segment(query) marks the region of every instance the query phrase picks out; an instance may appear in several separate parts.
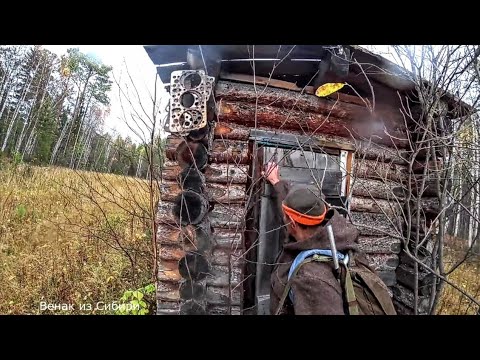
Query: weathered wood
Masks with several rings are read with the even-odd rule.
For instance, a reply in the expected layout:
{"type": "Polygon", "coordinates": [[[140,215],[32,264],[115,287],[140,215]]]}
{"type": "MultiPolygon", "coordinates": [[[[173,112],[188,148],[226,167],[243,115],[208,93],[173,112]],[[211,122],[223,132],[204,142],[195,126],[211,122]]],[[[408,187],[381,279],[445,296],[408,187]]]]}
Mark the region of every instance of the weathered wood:
{"type": "Polygon", "coordinates": [[[180,185],[183,190],[192,190],[199,193],[203,192],[205,181],[205,177],[203,173],[194,166],[188,166],[182,170],[179,176],[178,181],[180,185]]]}
{"type": "Polygon", "coordinates": [[[213,237],[208,223],[203,223],[196,226],[192,225],[184,226],[173,226],[166,224],[159,224],[157,231],[157,241],[159,245],[158,251],[161,259],[163,255],[167,259],[174,259],[179,260],[183,255],[179,257],[182,251],[207,252],[213,247],[213,237]]]}
{"type": "Polygon", "coordinates": [[[183,247],[182,246],[174,245],[169,245],[163,244],[165,245],[160,246],[158,255],[160,259],[170,261],[178,261],[185,256],[185,251],[183,247]]]}
{"type": "Polygon", "coordinates": [[[241,315],[241,307],[239,306],[234,306],[228,307],[230,306],[223,306],[211,305],[207,307],[208,314],[213,315],[241,315]]]}
{"type": "Polygon", "coordinates": [[[210,150],[210,162],[224,163],[243,164],[249,164],[248,142],[231,140],[218,139],[213,141],[212,147],[210,150]]]}
{"type": "Polygon", "coordinates": [[[197,281],[202,279],[206,277],[209,272],[209,265],[206,259],[203,255],[197,253],[189,252],[178,262],[178,269],[179,273],[184,279],[197,281]]]}
{"type": "Polygon", "coordinates": [[[241,286],[237,287],[235,290],[224,287],[207,286],[206,299],[208,304],[215,305],[229,305],[227,304],[236,305],[241,305],[242,294],[241,293],[241,286]]]}
{"type": "Polygon", "coordinates": [[[180,314],[183,315],[207,315],[205,307],[198,303],[193,300],[188,300],[180,306],[180,314]]]}
{"type": "Polygon", "coordinates": [[[363,212],[376,213],[384,213],[390,216],[395,216],[398,212],[398,210],[401,205],[402,204],[398,205],[395,201],[388,201],[383,199],[365,198],[367,197],[354,196],[351,200],[350,207],[351,211],[363,212]]]}
{"type": "Polygon", "coordinates": [[[178,265],[178,261],[168,261],[160,260],[158,263],[158,269],[157,280],[159,281],[174,282],[178,282],[180,281],[182,277],[179,272],[178,265]]]}
{"type": "Polygon", "coordinates": [[[396,275],[395,271],[391,270],[393,271],[377,271],[377,273],[386,286],[391,287],[397,284],[396,275]]]}
{"type": "Polygon", "coordinates": [[[293,110],[298,109],[302,111],[322,114],[340,118],[356,119],[358,121],[368,118],[386,119],[387,127],[394,131],[405,126],[403,117],[400,112],[389,108],[384,108],[379,111],[380,106],[376,108],[372,115],[367,109],[366,104],[359,99],[360,105],[344,102],[340,99],[344,96],[337,95],[332,98],[321,98],[311,94],[303,93],[272,87],[257,89],[252,85],[222,81],[218,81],[216,88],[216,97],[225,101],[252,103],[257,103],[260,105],[268,105],[293,110]]]}
{"type": "Polygon", "coordinates": [[[223,228],[238,229],[239,232],[245,219],[245,206],[241,205],[234,204],[227,206],[221,204],[217,204],[214,208],[208,215],[209,220],[214,228],[223,228]]]}
{"type": "Polygon", "coordinates": [[[303,130],[305,134],[316,133],[320,133],[348,138],[368,139],[372,138],[377,142],[386,145],[404,147],[408,145],[405,140],[396,140],[405,138],[404,133],[392,129],[388,133],[398,139],[390,138],[383,130],[384,125],[371,125],[377,121],[369,118],[361,119],[339,118],[332,115],[315,113],[274,107],[269,105],[263,105],[255,106],[255,104],[238,102],[224,101],[219,102],[219,109],[218,116],[220,121],[237,123],[249,126],[255,126],[255,120],[263,126],[275,128],[303,130]]]}
{"type": "Polygon", "coordinates": [[[242,232],[228,229],[218,228],[220,229],[214,229],[213,236],[213,240],[216,247],[222,248],[233,249],[237,249],[242,247],[242,232]]]}
{"type": "Polygon", "coordinates": [[[178,301],[173,302],[165,301],[160,300],[162,299],[157,299],[157,315],[178,315],[180,311],[180,305],[178,301]]]}
{"type": "Polygon", "coordinates": [[[220,139],[239,140],[248,141],[250,136],[250,132],[251,128],[237,124],[234,124],[222,122],[217,122],[214,129],[214,139],[220,139]]]}
{"type": "Polygon", "coordinates": [[[193,299],[199,301],[205,300],[206,290],[206,285],[202,282],[193,282],[189,280],[182,282],[179,288],[179,295],[182,300],[188,300],[193,299]]]}
{"type": "MultiPolygon", "coordinates": [[[[417,252],[417,259],[427,266],[431,268],[432,264],[432,260],[431,253],[424,247],[420,247],[417,252]]],[[[407,265],[411,267],[413,267],[415,263],[415,260],[414,260],[403,251],[400,254],[400,259],[401,263],[407,265]]],[[[422,267],[419,263],[419,268],[421,269],[422,267]]],[[[413,251],[410,252],[413,254],[413,251]]]]}
{"type": "MultiPolygon", "coordinates": [[[[413,313],[414,303],[414,293],[409,289],[405,287],[398,283],[393,289],[394,298],[399,302],[405,306],[413,313]]],[[[419,296],[418,300],[418,310],[419,314],[427,314],[429,306],[429,296],[419,296]]]]}
{"type": "Polygon", "coordinates": [[[355,155],[358,160],[359,161],[364,158],[368,160],[376,160],[382,162],[391,162],[402,165],[406,165],[407,163],[405,159],[408,159],[408,157],[404,158],[403,152],[394,148],[382,146],[374,142],[370,142],[357,140],[355,142],[355,146],[356,150],[355,155]]]}
{"type": "Polygon", "coordinates": [[[240,267],[242,263],[243,251],[241,248],[232,249],[220,248],[214,248],[212,255],[212,264],[217,265],[226,266],[230,263],[235,267],[240,267]]]}
{"type": "Polygon", "coordinates": [[[436,171],[437,167],[440,171],[443,167],[443,161],[440,159],[436,161],[430,160],[430,161],[426,163],[424,162],[420,162],[416,161],[413,163],[412,170],[414,174],[423,174],[426,167],[428,169],[427,174],[432,171],[436,171]]]}
{"type": "MultiPolygon", "coordinates": [[[[205,195],[209,201],[223,204],[238,203],[245,203],[246,192],[245,185],[225,184],[207,183],[205,187],[205,195]]],[[[179,194],[181,194],[182,190],[181,186],[176,182],[170,181],[164,181],[161,185],[162,201],[174,201],[179,194]]]]}
{"type": "Polygon", "coordinates": [[[354,178],[352,186],[352,190],[353,196],[360,196],[368,198],[384,199],[394,201],[395,197],[392,195],[393,189],[399,184],[393,181],[385,180],[387,181],[359,178],[354,178]]]}
{"type": "Polygon", "coordinates": [[[366,178],[380,180],[390,180],[398,182],[402,182],[406,178],[407,174],[407,167],[405,166],[393,163],[387,163],[371,160],[361,159],[363,160],[357,159],[354,165],[353,175],[358,178],[366,178]]]}
{"type": "MultiPolygon", "coordinates": [[[[404,286],[410,290],[414,290],[415,278],[415,274],[413,269],[406,265],[402,264],[396,270],[397,277],[397,281],[404,286]]],[[[418,271],[418,290],[419,294],[423,296],[427,296],[430,294],[431,286],[434,280],[434,275],[428,272],[424,271],[418,271]]]]}
{"type": "Polygon", "coordinates": [[[189,190],[181,192],[174,201],[173,214],[179,223],[183,225],[194,224],[199,224],[203,219],[207,213],[209,208],[208,200],[201,194],[189,190]]]}
{"type": "Polygon", "coordinates": [[[158,300],[171,302],[180,300],[179,285],[179,283],[174,283],[161,281],[157,283],[157,289],[156,296],[158,300]]]}
{"type": "Polygon", "coordinates": [[[395,271],[395,270],[399,264],[399,259],[398,255],[394,254],[366,254],[370,264],[375,270],[382,271],[395,271]]]}
{"type": "MultiPolygon", "coordinates": [[[[393,222],[393,224],[390,222],[388,217],[383,214],[375,213],[355,212],[351,212],[351,216],[353,224],[355,225],[360,232],[361,235],[393,235],[397,234],[396,229],[402,230],[402,224],[398,223],[398,219],[391,219],[393,222]]],[[[401,232],[397,235],[401,236],[401,232]]]]}
{"type": "Polygon", "coordinates": [[[206,284],[208,285],[228,287],[229,286],[234,287],[238,285],[242,280],[242,270],[240,266],[236,266],[230,267],[225,265],[223,266],[212,264],[209,274],[206,279],[206,284]]]}
{"type": "MultiPolygon", "coordinates": [[[[205,182],[224,183],[244,184],[247,182],[248,174],[248,165],[223,164],[209,164],[205,170],[205,182]]],[[[176,181],[182,170],[177,162],[167,161],[164,165],[162,173],[162,178],[165,180],[172,180],[176,181]]]]}
{"type": "Polygon", "coordinates": [[[401,250],[401,240],[393,237],[385,236],[380,237],[364,236],[359,236],[359,246],[361,250],[368,254],[399,254],[401,250]]]}
{"type": "MultiPolygon", "coordinates": [[[[229,80],[240,82],[251,83],[249,84],[267,85],[270,87],[279,88],[292,91],[302,92],[306,94],[315,95],[315,90],[314,86],[299,87],[294,83],[281,80],[273,79],[268,77],[256,76],[244,74],[230,73],[226,73],[224,72],[220,74],[220,79],[229,80]]],[[[348,103],[356,104],[361,106],[365,106],[365,100],[362,100],[360,97],[337,92],[326,97],[335,100],[339,100],[343,102],[348,103]]],[[[263,88],[256,91],[262,92],[263,88]]]]}
{"type": "Polygon", "coordinates": [[[173,213],[174,203],[163,201],[159,201],[157,208],[156,216],[155,220],[157,224],[161,224],[168,225],[175,227],[180,227],[180,224],[176,217],[175,217],[173,213]]]}
{"type": "Polygon", "coordinates": [[[187,141],[184,137],[180,137],[176,135],[169,135],[166,140],[165,147],[165,152],[167,159],[174,161],[178,161],[179,165],[183,168],[190,165],[193,165],[199,169],[203,169],[208,161],[207,151],[204,145],[200,143],[191,141],[187,141]]]}

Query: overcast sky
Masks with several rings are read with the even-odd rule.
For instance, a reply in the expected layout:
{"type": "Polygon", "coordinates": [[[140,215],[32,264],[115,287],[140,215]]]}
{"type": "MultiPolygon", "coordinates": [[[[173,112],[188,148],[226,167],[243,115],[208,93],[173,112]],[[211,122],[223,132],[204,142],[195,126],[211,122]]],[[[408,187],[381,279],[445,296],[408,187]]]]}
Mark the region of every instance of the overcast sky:
{"type": "MultiPolygon", "coordinates": [[[[44,45],[43,47],[59,55],[65,54],[68,48],[78,48],[81,52],[94,56],[100,60],[105,64],[113,67],[113,74],[118,79],[122,79],[119,83],[124,84],[127,79],[124,63],[128,66],[128,69],[142,99],[142,104],[148,113],[152,113],[152,103],[150,99],[154,91],[155,86],[156,69],[142,45],[44,45]]],[[[108,118],[105,119],[105,130],[111,132],[115,131],[123,136],[128,136],[138,143],[135,135],[132,131],[125,123],[118,93],[118,87],[114,82],[110,96],[111,102],[111,112],[108,118]]],[[[164,90],[160,80],[158,77],[157,88],[157,98],[162,97],[166,98],[167,94],[164,90]]],[[[126,114],[131,113],[131,108],[126,101],[122,101],[126,114]]],[[[130,127],[134,125],[129,117],[129,121],[130,127]]],[[[141,112],[140,108],[136,105],[136,111],[141,112]]],[[[130,84],[129,89],[133,89],[130,84]]]]}

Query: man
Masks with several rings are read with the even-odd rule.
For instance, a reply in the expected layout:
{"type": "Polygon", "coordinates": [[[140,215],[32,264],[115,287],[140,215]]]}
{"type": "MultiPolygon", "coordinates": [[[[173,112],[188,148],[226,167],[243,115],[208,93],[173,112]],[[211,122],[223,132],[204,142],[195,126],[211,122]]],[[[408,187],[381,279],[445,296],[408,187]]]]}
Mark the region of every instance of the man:
{"type": "MultiPolygon", "coordinates": [[[[327,223],[331,225],[335,238],[337,252],[353,255],[356,262],[361,262],[368,266],[367,258],[358,251],[359,231],[334,209],[328,209],[322,197],[322,193],[310,187],[302,187],[292,188],[287,182],[280,179],[277,164],[273,163],[268,163],[263,175],[272,184],[276,191],[279,211],[283,212],[288,238],[284,243],[283,250],[278,259],[271,276],[271,287],[270,306],[271,314],[275,314],[287,284],[290,267],[294,259],[301,251],[315,249],[331,249],[327,231],[325,227],[327,223]]],[[[310,315],[346,315],[342,288],[334,273],[332,262],[321,262],[313,261],[303,265],[292,279],[293,302],[288,296],[281,309],[281,314],[310,315]]]]}

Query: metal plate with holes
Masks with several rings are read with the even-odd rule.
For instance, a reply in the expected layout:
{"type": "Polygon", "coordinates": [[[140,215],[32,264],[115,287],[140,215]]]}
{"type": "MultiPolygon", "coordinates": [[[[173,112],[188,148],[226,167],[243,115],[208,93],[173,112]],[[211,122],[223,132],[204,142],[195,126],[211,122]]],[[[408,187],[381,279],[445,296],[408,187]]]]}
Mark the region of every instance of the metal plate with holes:
{"type": "Polygon", "coordinates": [[[174,71],[171,73],[170,92],[171,97],[169,107],[170,113],[168,121],[165,127],[165,131],[172,133],[180,133],[186,136],[190,131],[202,128],[207,125],[207,101],[212,92],[214,81],[214,77],[206,76],[204,70],[184,70],[180,71],[174,71]]]}

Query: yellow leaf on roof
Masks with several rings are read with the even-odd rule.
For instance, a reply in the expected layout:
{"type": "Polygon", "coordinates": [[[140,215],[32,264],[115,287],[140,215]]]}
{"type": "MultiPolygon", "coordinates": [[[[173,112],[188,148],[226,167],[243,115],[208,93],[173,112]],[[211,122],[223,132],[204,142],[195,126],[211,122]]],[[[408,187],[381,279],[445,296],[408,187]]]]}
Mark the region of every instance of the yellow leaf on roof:
{"type": "Polygon", "coordinates": [[[329,95],[339,90],[344,87],[345,83],[326,83],[321,86],[316,90],[315,95],[319,97],[324,97],[329,95]]]}

